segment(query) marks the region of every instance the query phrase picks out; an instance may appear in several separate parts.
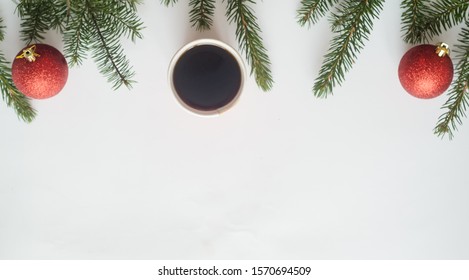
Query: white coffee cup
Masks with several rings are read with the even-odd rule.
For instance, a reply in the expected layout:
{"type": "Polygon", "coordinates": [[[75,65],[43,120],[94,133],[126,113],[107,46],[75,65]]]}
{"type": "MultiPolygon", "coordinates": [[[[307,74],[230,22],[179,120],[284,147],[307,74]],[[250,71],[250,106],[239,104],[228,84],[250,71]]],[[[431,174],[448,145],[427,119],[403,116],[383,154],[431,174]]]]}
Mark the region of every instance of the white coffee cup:
{"type": "Polygon", "coordinates": [[[170,85],[174,96],[178,103],[185,109],[190,112],[200,116],[217,116],[233,107],[237,102],[243,90],[246,73],[245,66],[241,57],[237,51],[227,44],[218,40],[212,39],[201,39],[190,42],[179,49],[172,59],[169,66],[168,75],[170,85]],[[236,62],[239,67],[240,79],[239,88],[233,98],[227,103],[219,107],[208,109],[195,108],[198,106],[193,106],[184,101],[177,89],[178,85],[175,85],[174,77],[175,69],[181,58],[190,50],[202,46],[213,46],[227,52],[236,62]]]}

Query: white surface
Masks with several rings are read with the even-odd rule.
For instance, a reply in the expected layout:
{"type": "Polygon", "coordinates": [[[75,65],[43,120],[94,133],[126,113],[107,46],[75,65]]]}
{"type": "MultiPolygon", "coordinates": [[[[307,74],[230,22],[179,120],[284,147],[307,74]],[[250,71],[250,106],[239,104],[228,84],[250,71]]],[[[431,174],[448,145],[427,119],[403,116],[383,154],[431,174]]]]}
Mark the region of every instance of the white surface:
{"type": "MultiPolygon", "coordinates": [[[[196,38],[217,38],[235,47],[234,27],[226,23],[223,3],[219,2],[214,32],[200,34],[190,29],[185,1],[172,8],[165,8],[156,1],[146,1],[140,9],[145,25],[144,38],[135,45],[126,42],[127,54],[136,69],[138,83],[130,93],[125,90],[112,91],[90,59],[80,68],[72,68],[65,90],[53,99],[33,102],[40,114],[35,122],[27,126],[18,120],[12,110],[0,105],[0,250],[0,259],[212,259],[297,258],[320,259],[438,259],[469,258],[469,177],[466,172],[469,161],[469,119],[460,129],[454,141],[442,140],[431,134],[446,96],[429,101],[418,100],[403,92],[397,77],[397,67],[402,54],[410,47],[401,42],[399,1],[388,1],[370,39],[345,83],[327,101],[313,98],[311,89],[331,37],[327,19],[309,29],[300,27],[294,20],[299,1],[258,1],[256,12],[273,65],[275,88],[269,93],[260,92],[252,78],[248,79],[240,102],[220,118],[199,118],[185,112],[175,101],[167,81],[167,68],[173,55],[182,45],[196,38]]],[[[10,58],[23,46],[18,37],[19,24],[12,1],[2,1],[0,13],[8,27],[7,39],[0,44],[3,51],[10,58]]],[[[440,38],[453,45],[458,29],[440,38]]],[[[51,33],[49,43],[61,49],[61,38],[51,33]]]]}

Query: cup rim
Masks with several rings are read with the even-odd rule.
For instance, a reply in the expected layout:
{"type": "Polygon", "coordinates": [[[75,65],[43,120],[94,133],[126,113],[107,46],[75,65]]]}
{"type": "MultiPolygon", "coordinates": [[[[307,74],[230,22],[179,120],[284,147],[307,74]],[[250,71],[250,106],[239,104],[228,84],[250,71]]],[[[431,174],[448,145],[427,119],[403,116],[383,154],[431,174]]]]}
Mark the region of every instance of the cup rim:
{"type": "Polygon", "coordinates": [[[199,116],[217,116],[225,112],[233,107],[238,101],[243,90],[246,77],[246,71],[245,66],[243,60],[238,52],[234,48],[227,44],[219,40],[213,39],[197,39],[186,44],[177,51],[173,57],[169,65],[168,72],[168,78],[169,82],[173,95],[178,103],[187,111],[191,113],[195,114],[199,116]],[[219,47],[227,51],[234,57],[237,62],[240,69],[241,75],[241,80],[239,89],[234,98],[227,104],[219,108],[212,110],[207,111],[205,110],[200,110],[192,107],[187,104],[181,99],[176,90],[173,81],[173,77],[174,69],[179,59],[184,53],[193,48],[201,45],[211,45],[219,47]]]}

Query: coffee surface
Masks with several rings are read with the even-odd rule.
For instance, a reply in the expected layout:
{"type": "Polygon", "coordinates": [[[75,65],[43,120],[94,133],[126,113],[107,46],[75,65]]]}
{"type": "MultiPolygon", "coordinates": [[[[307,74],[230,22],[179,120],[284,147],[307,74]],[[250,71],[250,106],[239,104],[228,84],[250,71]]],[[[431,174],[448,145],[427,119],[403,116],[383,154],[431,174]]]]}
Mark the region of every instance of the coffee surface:
{"type": "Polygon", "coordinates": [[[199,45],[190,49],[180,57],[175,66],[173,74],[173,82],[176,92],[182,101],[192,108],[203,111],[210,111],[219,109],[230,103],[237,95],[241,85],[241,72],[240,67],[236,59],[227,51],[222,48],[211,45],[199,45]]]}

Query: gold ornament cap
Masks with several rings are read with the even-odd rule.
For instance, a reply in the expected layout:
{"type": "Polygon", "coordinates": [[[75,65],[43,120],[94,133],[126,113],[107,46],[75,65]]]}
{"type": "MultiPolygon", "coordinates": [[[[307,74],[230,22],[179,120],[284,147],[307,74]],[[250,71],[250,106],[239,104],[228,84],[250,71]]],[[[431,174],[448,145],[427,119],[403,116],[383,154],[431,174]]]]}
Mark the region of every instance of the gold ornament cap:
{"type": "Polygon", "coordinates": [[[439,57],[445,57],[445,56],[450,54],[450,52],[449,45],[445,43],[441,42],[436,47],[435,53],[438,54],[439,57]]]}
{"type": "Polygon", "coordinates": [[[23,50],[22,54],[16,57],[16,59],[20,59],[24,58],[29,62],[33,62],[37,59],[35,58],[41,56],[37,53],[36,52],[36,45],[32,45],[32,46],[23,50]]]}

